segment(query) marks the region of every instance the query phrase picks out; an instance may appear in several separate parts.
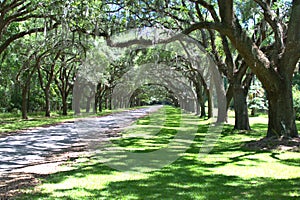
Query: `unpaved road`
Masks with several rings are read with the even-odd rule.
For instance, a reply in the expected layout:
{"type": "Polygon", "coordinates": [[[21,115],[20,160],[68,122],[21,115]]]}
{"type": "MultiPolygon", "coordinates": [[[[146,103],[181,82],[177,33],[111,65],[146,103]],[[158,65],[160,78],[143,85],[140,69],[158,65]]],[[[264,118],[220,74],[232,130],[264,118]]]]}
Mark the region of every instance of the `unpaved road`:
{"type": "Polygon", "coordinates": [[[21,172],[23,168],[40,164],[46,161],[47,157],[64,152],[66,152],[71,148],[79,144],[83,145],[89,140],[97,139],[97,140],[101,139],[105,140],[112,136],[112,130],[117,131],[121,128],[128,126],[139,118],[158,110],[162,106],[152,106],[135,110],[131,110],[100,117],[89,118],[77,121],[74,123],[65,123],[58,125],[48,127],[38,128],[33,130],[29,130],[19,134],[15,134],[1,138],[0,139],[0,177],[4,174],[18,171],[21,172]]]}

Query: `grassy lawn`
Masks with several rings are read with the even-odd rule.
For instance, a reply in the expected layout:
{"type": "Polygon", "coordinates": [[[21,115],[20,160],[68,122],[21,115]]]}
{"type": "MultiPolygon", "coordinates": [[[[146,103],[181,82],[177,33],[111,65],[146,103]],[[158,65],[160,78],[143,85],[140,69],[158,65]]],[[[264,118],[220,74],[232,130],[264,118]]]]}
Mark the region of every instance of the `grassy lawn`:
{"type": "Polygon", "coordinates": [[[42,184],[35,188],[27,190],[19,199],[66,199],[70,200],[93,199],[217,199],[264,199],[291,199],[300,198],[300,153],[294,152],[266,151],[259,151],[247,150],[243,146],[246,142],[257,140],[266,134],[266,117],[256,117],[251,119],[253,131],[240,134],[232,130],[232,125],[225,125],[220,137],[213,150],[205,157],[199,158],[199,149],[208,129],[207,122],[190,115],[180,115],[179,111],[170,107],[166,107],[165,113],[157,113],[139,120],[135,125],[135,128],[124,131],[122,139],[115,139],[113,143],[128,151],[138,153],[146,153],[166,146],[175,136],[177,132],[188,131],[191,126],[197,125],[197,132],[194,141],[184,153],[178,151],[179,158],[174,162],[156,171],[139,173],[118,171],[107,166],[99,156],[89,160],[83,158],[73,163],[74,170],[53,174],[42,180],[42,184]],[[180,119],[184,119],[182,125],[179,124],[180,119]]]}

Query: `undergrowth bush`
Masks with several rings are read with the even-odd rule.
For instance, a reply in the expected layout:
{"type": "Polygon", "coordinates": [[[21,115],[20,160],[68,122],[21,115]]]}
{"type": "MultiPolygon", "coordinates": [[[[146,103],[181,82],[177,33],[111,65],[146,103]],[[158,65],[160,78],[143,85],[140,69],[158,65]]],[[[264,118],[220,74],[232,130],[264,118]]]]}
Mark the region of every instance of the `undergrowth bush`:
{"type": "Polygon", "coordinates": [[[300,120],[300,89],[299,91],[297,86],[294,86],[293,89],[293,94],[294,106],[296,117],[296,119],[300,120]]]}

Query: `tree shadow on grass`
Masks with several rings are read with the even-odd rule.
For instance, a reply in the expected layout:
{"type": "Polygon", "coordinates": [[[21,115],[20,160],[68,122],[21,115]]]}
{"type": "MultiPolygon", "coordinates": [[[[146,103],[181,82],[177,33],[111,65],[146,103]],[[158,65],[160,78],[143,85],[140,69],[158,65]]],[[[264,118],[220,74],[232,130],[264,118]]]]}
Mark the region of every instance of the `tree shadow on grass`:
{"type": "Polygon", "coordinates": [[[279,153],[277,152],[272,152],[270,156],[271,157],[277,160],[278,160],[282,163],[287,165],[292,166],[300,167],[300,158],[287,158],[283,159],[279,157],[279,153]]]}
{"type": "Polygon", "coordinates": [[[43,181],[43,183],[60,183],[69,178],[83,178],[87,176],[88,175],[100,175],[110,174],[116,171],[111,168],[100,163],[95,163],[97,164],[84,164],[75,168],[75,169],[67,171],[55,173],[48,176],[46,180],[45,178],[43,181]]]}
{"type": "Polygon", "coordinates": [[[253,128],[255,130],[267,130],[268,126],[267,128],[267,124],[263,123],[253,123],[252,125],[251,123],[251,128],[253,128]]]}
{"type": "Polygon", "coordinates": [[[300,167],[300,158],[291,159],[293,158],[289,159],[284,159],[280,161],[283,163],[289,165],[296,166],[300,167]]]}
{"type": "MultiPolygon", "coordinates": [[[[182,160],[172,165],[161,170],[153,173],[146,179],[115,181],[110,182],[106,187],[99,189],[75,187],[68,189],[59,189],[55,191],[61,193],[62,197],[55,197],[50,193],[40,193],[33,196],[27,195],[21,199],[67,199],[71,200],[88,199],[231,199],[261,199],[265,200],[270,199],[294,199],[291,194],[299,192],[300,184],[300,178],[284,180],[280,180],[268,178],[263,178],[243,179],[237,176],[228,176],[220,174],[213,174],[206,168],[193,160],[188,166],[183,164],[188,164],[186,160],[182,160]],[[85,196],[75,197],[71,197],[69,193],[79,191],[85,196]]],[[[96,173],[107,173],[107,169],[100,166],[93,166],[100,169],[96,173]]],[[[57,180],[49,179],[48,183],[57,183],[57,180]]]]}
{"type": "MultiPolygon", "coordinates": [[[[195,155],[200,151],[196,143],[191,145],[190,149],[186,152],[186,156],[180,158],[170,165],[158,171],[146,173],[146,178],[134,178],[119,180],[111,180],[108,184],[101,188],[83,187],[76,186],[66,189],[56,189],[53,194],[41,191],[34,194],[25,195],[20,199],[67,199],[71,200],[88,199],[214,199],[261,199],[265,200],[270,199],[294,199],[300,196],[300,178],[282,179],[258,177],[246,179],[239,176],[233,176],[216,173],[212,169],[222,167],[228,164],[243,166],[242,162],[251,159],[253,165],[259,164],[261,160],[254,158],[248,158],[250,156],[269,151],[263,151],[247,150],[242,148],[240,141],[232,141],[226,144],[226,140],[218,144],[220,145],[209,153],[212,155],[221,156],[225,153],[237,152],[237,156],[231,156],[224,160],[219,160],[210,162],[206,162],[195,159],[195,155]],[[83,195],[71,195],[79,191],[83,195]],[[59,192],[60,197],[54,195],[59,192]]],[[[111,174],[116,171],[97,162],[96,164],[84,165],[72,171],[55,174],[49,177],[44,183],[54,184],[61,183],[65,180],[71,177],[78,178],[83,178],[88,175],[100,175],[111,174]]],[[[281,162],[293,166],[297,166],[298,159],[287,159],[281,162]]],[[[230,135],[226,131],[222,133],[223,139],[230,135]]],[[[279,159],[276,155],[269,152],[270,156],[275,159],[279,159]]],[[[201,136],[196,136],[195,141],[202,141],[201,136]]]]}
{"type": "Polygon", "coordinates": [[[150,178],[146,180],[136,181],[132,181],[112,182],[102,191],[93,191],[92,193],[96,198],[105,196],[108,198],[112,198],[116,197],[125,198],[128,196],[133,196],[137,199],[275,199],[291,199],[293,198],[288,196],[289,192],[298,190],[300,185],[300,179],[285,180],[259,179],[252,179],[253,184],[236,176],[213,175],[209,176],[205,175],[199,175],[195,176],[185,170],[178,170],[178,172],[162,173],[156,173],[150,178]]]}
{"type": "MultiPolygon", "coordinates": [[[[226,161],[219,160],[215,162],[207,163],[203,161],[195,159],[195,155],[191,154],[180,158],[172,164],[158,171],[147,173],[147,178],[131,178],[128,180],[114,180],[110,182],[102,188],[96,189],[88,186],[84,187],[77,186],[66,189],[57,189],[52,193],[42,192],[44,191],[37,192],[33,195],[29,194],[23,195],[21,199],[66,199],[70,200],[89,199],[231,199],[261,199],[265,200],[270,199],[294,199],[293,195],[300,197],[300,178],[286,179],[278,179],[258,177],[247,179],[237,176],[224,175],[215,173],[212,169],[231,164],[239,165],[240,162],[249,160],[248,156],[251,156],[260,153],[255,151],[242,151],[240,148],[240,154],[236,156],[232,156],[226,161]],[[81,196],[71,195],[78,192],[81,196]],[[58,197],[55,193],[62,195],[58,197]]],[[[108,175],[117,171],[99,163],[94,164],[85,164],[71,171],[54,174],[47,178],[43,183],[54,184],[60,183],[69,178],[83,178],[88,175],[108,175]]],[[[211,152],[211,155],[220,155],[225,150],[235,152],[237,147],[233,144],[231,149],[221,149],[211,152]]],[[[285,160],[286,164],[294,165],[297,160],[289,161],[285,160]]],[[[261,162],[259,159],[252,158],[251,161],[255,164],[261,162]]],[[[270,152],[270,156],[279,159],[276,154],[270,152]]]]}

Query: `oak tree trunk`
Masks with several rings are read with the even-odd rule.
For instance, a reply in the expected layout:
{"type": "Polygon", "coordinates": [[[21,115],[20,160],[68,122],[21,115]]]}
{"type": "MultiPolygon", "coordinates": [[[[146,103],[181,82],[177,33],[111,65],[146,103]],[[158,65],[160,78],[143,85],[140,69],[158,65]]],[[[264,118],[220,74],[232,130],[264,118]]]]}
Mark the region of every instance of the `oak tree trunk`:
{"type": "Polygon", "coordinates": [[[200,102],[200,110],[201,112],[200,117],[203,118],[206,116],[205,106],[205,102],[200,102]]]}
{"type": "Polygon", "coordinates": [[[246,90],[239,84],[235,84],[234,87],[233,96],[234,102],[235,120],[235,124],[234,129],[239,130],[250,130],[249,120],[247,102],[247,90],[246,90]]]}
{"type": "Polygon", "coordinates": [[[97,113],[98,104],[99,96],[98,97],[97,92],[94,99],[94,103],[93,112],[96,113],[97,113]]]}
{"type": "Polygon", "coordinates": [[[24,87],[23,85],[22,92],[22,106],[21,110],[22,114],[22,119],[28,119],[27,110],[27,92],[28,88],[26,84],[24,87]]]}
{"type": "Polygon", "coordinates": [[[201,87],[203,86],[200,84],[195,84],[196,93],[197,99],[197,115],[200,115],[201,118],[205,117],[206,113],[205,108],[205,102],[202,89],[201,87]]]}
{"type": "Polygon", "coordinates": [[[99,108],[98,108],[100,113],[101,112],[103,111],[102,102],[103,104],[102,99],[102,95],[99,100],[99,108]]]}
{"type": "Polygon", "coordinates": [[[67,116],[68,113],[66,112],[68,112],[68,108],[66,95],[63,95],[62,98],[62,112],[63,110],[62,115],[67,116]]]}
{"type": "Polygon", "coordinates": [[[207,89],[206,93],[207,91],[208,105],[208,118],[212,118],[213,116],[213,104],[212,97],[208,89],[207,89]]]}
{"type": "Polygon", "coordinates": [[[46,105],[45,111],[45,115],[46,117],[50,117],[50,90],[49,92],[50,88],[47,87],[45,90],[45,107],[46,105]]]}
{"type": "Polygon", "coordinates": [[[267,95],[269,106],[268,114],[269,118],[267,137],[282,137],[280,136],[289,137],[297,137],[298,135],[295,120],[295,114],[293,106],[292,87],[290,81],[282,81],[280,87],[277,91],[271,92],[267,91],[267,95]]]}

